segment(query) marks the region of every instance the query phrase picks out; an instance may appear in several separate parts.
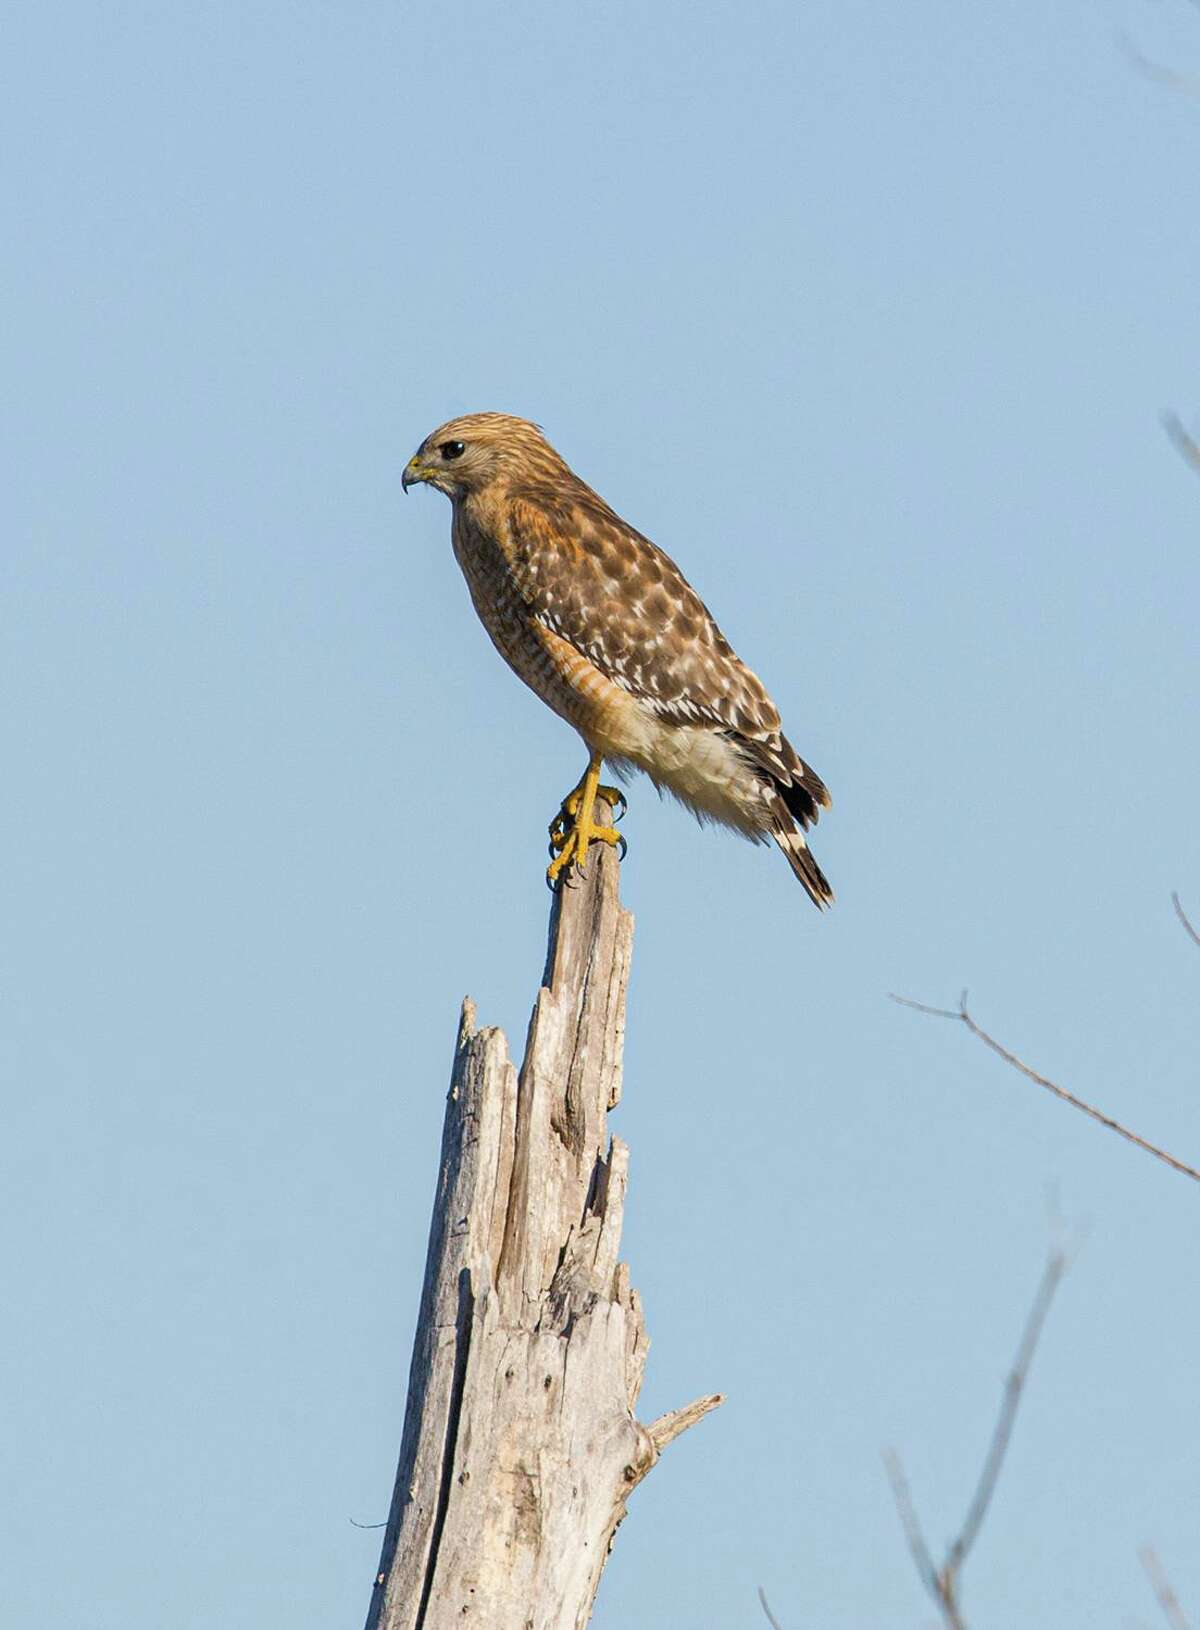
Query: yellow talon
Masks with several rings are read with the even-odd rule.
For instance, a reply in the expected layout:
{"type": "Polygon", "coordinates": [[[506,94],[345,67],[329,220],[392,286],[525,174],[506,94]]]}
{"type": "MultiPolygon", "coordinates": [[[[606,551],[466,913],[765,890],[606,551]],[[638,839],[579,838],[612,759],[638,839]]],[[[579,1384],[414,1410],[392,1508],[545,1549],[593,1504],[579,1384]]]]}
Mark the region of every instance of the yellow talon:
{"type": "Polygon", "coordinates": [[[620,791],[599,783],[601,760],[600,754],[594,754],[581,781],[564,800],[549,829],[551,849],[555,856],[547,870],[547,882],[554,887],[563,873],[573,864],[583,869],[589,845],[596,841],[624,847],[624,841],[614,826],[598,826],[593,822],[594,805],[598,795],[615,809],[626,801],[620,791]]]}

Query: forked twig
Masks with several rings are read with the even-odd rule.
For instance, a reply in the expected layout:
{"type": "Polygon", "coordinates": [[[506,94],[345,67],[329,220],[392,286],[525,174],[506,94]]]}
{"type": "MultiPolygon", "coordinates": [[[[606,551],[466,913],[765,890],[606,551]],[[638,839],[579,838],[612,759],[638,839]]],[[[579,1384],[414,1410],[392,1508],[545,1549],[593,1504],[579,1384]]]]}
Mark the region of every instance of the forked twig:
{"type": "Polygon", "coordinates": [[[1147,1545],[1140,1549],[1139,1556],[1166,1620],[1172,1630],[1190,1630],[1190,1624],[1175,1593],[1154,1547],[1147,1545]]]}
{"type": "Polygon", "coordinates": [[[995,1053],[1028,1078],[1133,1144],[1195,1181],[1200,1182],[1200,1171],[1148,1141],[1110,1116],[1037,1072],[983,1029],[974,1019],[967,1008],[967,994],[964,990],[957,1010],[935,1007],[889,992],[890,999],[914,1011],[963,1023],[969,1031],[995,1053]]]}
{"type": "Polygon", "coordinates": [[[976,1487],[959,1533],[949,1547],[941,1568],[936,1568],[923,1534],[902,1463],[894,1450],[886,1451],[884,1458],[897,1509],[916,1568],[926,1589],[940,1610],[948,1630],[966,1630],[959,1603],[959,1588],[962,1569],[979,1535],[997,1485],[1027,1377],[1054,1296],[1068,1265],[1067,1254],[1058,1246],[1049,1253],[1007,1380],[997,1419],[976,1487]]]}

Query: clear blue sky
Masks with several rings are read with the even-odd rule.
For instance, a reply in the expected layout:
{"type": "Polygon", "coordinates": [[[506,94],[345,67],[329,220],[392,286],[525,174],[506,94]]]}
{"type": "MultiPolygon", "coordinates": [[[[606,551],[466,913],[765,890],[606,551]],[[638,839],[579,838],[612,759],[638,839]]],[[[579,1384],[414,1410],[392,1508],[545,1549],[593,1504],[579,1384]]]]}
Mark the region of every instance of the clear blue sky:
{"type": "Polygon", "coordinates": [[[1152,1540],[1200,1615],[1198,1189],[1036,1091],[955,1030],[889,1005],[888,989],[945,1003],[967,984],[980,1018],[1032,1060],[1187,1157],[1199,1157],[1200,959],[1170,912],[1172,887],[1200,911],[1200,767],[1196,737],[1200,484],[1163,437],[1159,411],[1200,412],[1199,104],[1139,77],[1113,40],[1124,29],[1153,57],[1200,72],[1200,17],[1188,3],[566,3],[404,5],[373,0],[43,3],[10,9],[0,43],[4,214],[2,996],[5,1447],[0,1506],[0,1623],[102,1630],[264,1630],[359,1623],[372,1576],[390,1494],[452,1041],[462,992],[519,1039],[542,965],[546,821],[582,766],[576,739],[505,672],[471,614],[439,496],[399,490],[404,458],[449,413],[497,407],[536,417],[583,476],[682,563],[834,792],[816,847],[840,902],[821,920],[775,855],[699,829],[642,783],[632,789],[624,892],[638,919],[621,1132],[634,1151],[626,1248],[654,1341],[642,1408],[647,1417],[713,1388],[730,1397],[639,1490],[601,1589],[597,1630],[757,1626],[760,1581],[789,1630],[928,1623],[879,1464],[898,1445],[935,1543],[962,1515],[1046,1246],[1046,1188],[1090,1232],[1051,1319],[997,1501],[966,1578],[973,1625],[1081,1628],[1155,1618],[1135,1548],[1152,1540]]]}

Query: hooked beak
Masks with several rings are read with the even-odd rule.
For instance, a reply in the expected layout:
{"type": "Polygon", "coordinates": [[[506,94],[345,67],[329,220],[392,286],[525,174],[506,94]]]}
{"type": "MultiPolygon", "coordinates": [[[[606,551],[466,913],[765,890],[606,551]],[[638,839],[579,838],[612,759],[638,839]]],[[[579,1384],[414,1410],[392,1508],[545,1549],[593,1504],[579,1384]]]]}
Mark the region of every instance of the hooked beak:
{"type": "Polygon", "coordinates": [[[429,472],[420,462],[419,456],[414,455],[405,467],[402,476],[402,490],[406,493],[410,486],[424,482],[428,479],[429,472]]]}

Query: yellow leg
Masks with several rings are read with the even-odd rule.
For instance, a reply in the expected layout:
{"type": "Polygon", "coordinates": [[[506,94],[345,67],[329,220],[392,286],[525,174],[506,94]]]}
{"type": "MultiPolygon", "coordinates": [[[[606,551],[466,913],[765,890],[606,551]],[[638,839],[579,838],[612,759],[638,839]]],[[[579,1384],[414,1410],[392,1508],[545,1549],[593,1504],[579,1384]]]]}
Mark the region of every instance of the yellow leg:
{"type": "Polygon", "coordinates": [[[624,848],[624,841],[613,826],[597,826],[593,819],[595,800],[600,795],[615,809],[626,804],[623,795],[616,789],[600,784],[601,755],[593,753],[581,782],[567,796],[549,829],[552,860],[547,872],[548,881],[552,888],[570,865],[575,864],[583,871],[589,845],[594,842],[604,842],[624,848]]]}

